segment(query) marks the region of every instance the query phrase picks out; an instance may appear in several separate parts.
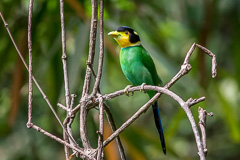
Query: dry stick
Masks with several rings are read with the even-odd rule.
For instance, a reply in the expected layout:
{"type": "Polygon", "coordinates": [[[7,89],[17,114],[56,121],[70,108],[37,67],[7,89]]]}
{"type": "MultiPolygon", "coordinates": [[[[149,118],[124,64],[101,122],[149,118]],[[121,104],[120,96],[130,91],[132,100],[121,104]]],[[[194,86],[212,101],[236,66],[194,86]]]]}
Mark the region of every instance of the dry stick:
{"type": "Polygon", "coordinates": [[[91,25],[90,32],[89,51],[87,63],[87,67],[84,82],[82,96],[80,102],[83,101],[84,101],[84,103],[80,103],[81,110],[80,111],[80,135],[83,145],[84,148],[90,152],[91,152],[92,148],[90,144],[89,140],[87,136],[87,126],[86,128],[87,121],[87,117],[88,111],[86,105],[87,104],[86,99],[88,99],[89,89],[90,89],[91,73],[91,69],[90,67],[92,66],[94,59],[95,51],[96,35],[97,29],[98,11],[98,2],[97,0],[93,0],[91,1],[92,5],[92,12],[91,25]]]}
{"type": "Polygon", "coordinates": [[[69,108],[70,106],[70,99],[69,82],[68,77],[67,62],[66,45],[66,36],[65,31],[64,14],[64,4],[63,0],[60,0],[60,7],[61,23],[62,40],[62,59],[63,67],[64,79],[65,89],[66,103],[66,107],[69,108]]]}
{"type": "Polygon", "coordinates": [[[30,0],[29,4],[29,8],[28,25],[28,41],[29,57],[29,73],[28,71],[29,75],[29,88],[28,105],[28,119],[27,126],[29,129],[32,125],[32,106],[33,96],[32,79],[32,37],[31,33],[32,25],[32,20],[33,4],[33,0],[30,0]]]}
{"type": "Polygon", "coordinates": [[[183,108],[183,109],[185,112],[187,116],[192,127],[193,132],[195,137],[196,145],[197,143],[198,153],[200,157],[200,160],[204,160],[206,159],[203,148],[203,144],[201,143],[201,139],[197,126],[192,113],[190,109],[190,105],[185,104],[183,108]]]}
{"type": "Polygon", "coordinates": [[[59,103],[57,103],[57,106],[66,111],[67,113],[69,109],[63,105],[59,103]]]}
{"type": "Polygon", "coordinates": [[[199,122],[198,124],[200,128],[201,134],[201,139],[202,137],[201,141],[203,145],[203,147],[205,158],[207,155],[207,153],[208,149],[207,151],[206,138],[206,118],[207,114],[206,110],[205,110],[200,107],[198,108],[199,118],[199,122]]]}
{"type": "Polygon", "coordinates": [[[38,126],[37,126],[33,124],[32,127],[34,129],[47,136],[57,141],[62,144],[63,144],[76,151],[80,153],[81,155],[86,157],[92,160],[96,160],[95,158],[91,157],[84,152],[81,148],[78,148],[64,141],[60,138],[54,135],[53,135],[50,133],[44,130],[38,126]]]}
{"type": "MultiPolygon", "coordinates": [[[[55,110],[54,109],[46,95],[41,88],[39,84],[33,75],[32,76],[33,81],[38,89],[42,95],[44,99],[53,113],[56,118],[63,129],[64,129],[63,125],[55,110]]],[[[16,50],[24,65],[28,72],[29,72],[29,69],[17,45],[16,44],[15,40],[14,40],[12,35],[8,27],[8,25],[5,20],[0,10],[0,15],[4,23],[4,25],[9,35],[10,39],[11,39],[16,50]]],[[[33,124],[29,125],[26,126],[29,128],[31,128],[33,124]]],[[[69,137],[73,140],[74,140],[71,136],[69,137]]]]}
{"type": "MultiPolygon", "coordinates": [[[[64,82],[65,89],[66,105],[67,108],[70,108],[70,97],[69,84],[68,75],[67,66],[67,62],[66,45],[66,36],[65,31],[64,14],[64,4],[63,0],[60,0],[60,13],[61,25],[62,41],[62,60],[63,66],[64,82]]],[[[65,154],[65,156],[66,160],[68,160],[69,155],[70,156],[69,152],[69,148],[66,146],[64,146],[65,154]]],[[[63,133],[63,137],[66,142],[68,142],[68,137],[66,132],[64,130],[63,133]]]]}
{"type": "Polygon", "coordinates": [[[90,36],[89,47],[89,51],[87,63],[87,67],[85,77],[84,84],[83,88],[82,97],[87,96],[85,95],[89,93],[90,86],[91,74],[91,70],[90,68],[93,64],[95,52],[96,36],[97,30],[98,12],[98,1],[96,0],[91,0],[92,6],[92,16],[91,21],[90,36]]]}
{"type": "Polygon", "coordinates": [[[73,94],[71,94],[71,98],[70,109],[71,111],[73,109],[74,101],[77,95],[73,94]]]}
{"type": "MultiPolygon", "coordinates": [[[[95,83],[93,89],[92,95],[95,95],[100,89],[99,84],[100,86],[100,81],[102,74],[103,63],[104,55],[104,33],[103,29],[104,21],[103,23],[104,9],[104,0],[100,0],[100,49],[98,67],[98,71],[95,83]]],[[[98,140],[98,145],[97,160],[102,160],[104,156],[103,141],[104,123],[104,119],[103,115],[104,107],[102,95],[99,93],[98,92],[99,104],[99,123],[98,140]]]]}
{"type": "Polygon", "coordinates": [[[104,0],[100,0],[100,49],[99,58],[98,67],[98,71],[96,79],[93,90],[93,93],[91,94],[95,95],[96,94],[100,84],[100,80],[102,75],[103,62],[104,56],[104,32],[103,28],[104,24],[103,20],[104,14],[104,0]]]}
{"type": "Polygon", "coordinates": [[[104,110],[103,99],[101,95],[99,94],[98,93],[99,101],[99,124],[98,139],[98,147],[97,160],[102,160],[104,156],[103,141],[104,125],[104,119],[103,114],[104,110]]]}
{"type": "MultiPolygon", "coordinates": [[[[104,108],[108,121],[113,132],[115,132],[117,130],[112,114],[109,109],[107,105],[106,107],[106,104],[104,104],[104,108]]],[[[116,138],[116,139],[118,146],[119,151],[121,159],[122,160],[126,160],[126,156],[125,155],[123,146],[120,139],[119,134],[116,138]]]]}
{"type": "Polygon", "coordinates": [[[215,78],[217,74],[217,66],[216,57],[211,51],[204,47],[198,44],[195,45],[206,53],[208,54],[206,55],[210,55],[208,56],[212,57],[212,78],[215,78]]]}

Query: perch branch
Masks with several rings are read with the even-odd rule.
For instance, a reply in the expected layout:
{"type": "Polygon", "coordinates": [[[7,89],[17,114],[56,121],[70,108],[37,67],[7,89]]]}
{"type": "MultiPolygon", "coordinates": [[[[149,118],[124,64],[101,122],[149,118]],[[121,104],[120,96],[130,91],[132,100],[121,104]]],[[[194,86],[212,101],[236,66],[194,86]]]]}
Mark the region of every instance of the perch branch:
{"type": "MultiPolygon", "coordinates": [[[[134,115],[130,118],[110,136],[104,141],[104,146],[106,146],[108,144],[118,135],[127,127],[135,121],[142,113],[146,112],[147,109],[159,98],[157,92],[157,94],[141,107],[138,111],[134,113],[134,115]]],[[[181,98],[174,93],[166,89],[161,87],[154,86],[144,85],[144,90],[153,90],[169,95],[171,97],[175,98],[176,101],[182,106],[183,106],[184,102],[181,98]],[[170,94],[168,93],[170,92],[170,94]],[[177,96],[174,96],[175,95],[177,96]]],[[[135,86],[137,87],[133,87],[129,88],[129,92],[140,91],[141,87],[139,86],[135,86]]],[[[118,91],[118,93],[114,92],[116,93],[115,95],[119,96],[124,94],[124,90],[120,90],[122,91],[118,91]]],[[[105,101],[105,97],[103,95],[104,99],[105,101]]]]}

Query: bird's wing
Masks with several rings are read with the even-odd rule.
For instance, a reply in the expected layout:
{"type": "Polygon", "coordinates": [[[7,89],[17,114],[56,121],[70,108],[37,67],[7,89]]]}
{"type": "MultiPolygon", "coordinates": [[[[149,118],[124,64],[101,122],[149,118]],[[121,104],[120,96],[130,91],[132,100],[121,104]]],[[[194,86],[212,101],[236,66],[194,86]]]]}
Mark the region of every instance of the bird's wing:
{"type": "Polygon", "coordinates": [[[142,47],[143,48],[142,51],[142,61],[145,67],[147,68],[151,75],[154,83],[154,85],[162,85],[162,81],[158,75],[157,72],[155,65],[153,61],[153,60],[150,55],[146,50],[146,49],[142,47]]]}

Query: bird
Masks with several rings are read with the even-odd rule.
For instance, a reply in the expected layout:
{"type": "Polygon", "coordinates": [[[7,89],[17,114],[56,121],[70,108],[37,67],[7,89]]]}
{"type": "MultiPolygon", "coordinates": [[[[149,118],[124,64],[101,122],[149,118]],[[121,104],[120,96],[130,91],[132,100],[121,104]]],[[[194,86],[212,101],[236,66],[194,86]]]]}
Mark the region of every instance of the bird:
{"type": "MultiPolygon", "coordinates": [[[[133,29],[127,26],[122,26],[113,31],[109,32],[108,35],[112,36],[121,47],[120,54],[120,62],[121,68],[125,76],[132,85],[136,86],[141,85],[142,91],[145,84],[149,85],[162,86],[162,81],[158,75],[153,59],[147,51],[142,45],[138,33],[133,29]]],[[[159,135],[163,152],[166,156],[166,147],[163,129],[157,100],[152,106],[153,113],[156,127],[159,135]]],[[[156,93],[156,91],[146,91],[149,97],[152,98],[156,93]]],[[[124,89],[128,94],[129,85],[124,89]]]]}

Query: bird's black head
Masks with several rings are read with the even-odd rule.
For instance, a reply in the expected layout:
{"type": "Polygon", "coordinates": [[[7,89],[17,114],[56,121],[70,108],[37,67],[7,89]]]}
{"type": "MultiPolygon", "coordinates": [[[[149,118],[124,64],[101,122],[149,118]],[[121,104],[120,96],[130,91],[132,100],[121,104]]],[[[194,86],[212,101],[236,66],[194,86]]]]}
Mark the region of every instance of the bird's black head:
{"type": "Polygon", "coordinates": [[[140,39],[136,31],[135,31],[131,28],[129,27],[123,26],[116,29],[118,30],[110,32],[107,34],[110,35],[117,41],[119,45],[123,48],[131,46],[139,46],[140,44],[140,39]]]}
{"type": "Polygon", "coordinates": [[[135,43],[140,41],[140,37],[138,35],[136,31],[135,31],[131,28],[127,26],[121,26],[123,27],[119,27],[117,28],[117,32],[123,32],[127,33],[128,31],[129,35],[129,40],[131,43],[135,43]]]}

